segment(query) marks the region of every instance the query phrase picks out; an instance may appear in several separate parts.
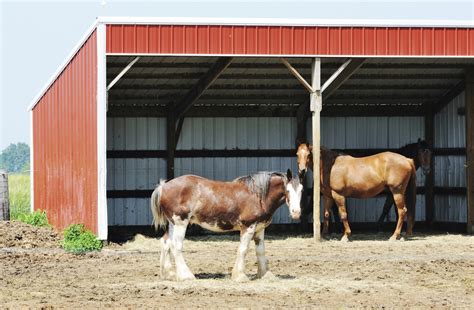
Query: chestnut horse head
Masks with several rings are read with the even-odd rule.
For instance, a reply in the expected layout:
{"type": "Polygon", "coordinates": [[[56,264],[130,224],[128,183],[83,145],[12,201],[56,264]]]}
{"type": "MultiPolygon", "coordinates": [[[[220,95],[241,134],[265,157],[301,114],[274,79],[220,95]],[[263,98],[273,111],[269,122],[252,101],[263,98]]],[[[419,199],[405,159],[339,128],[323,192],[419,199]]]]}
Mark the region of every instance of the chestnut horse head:
{"type": "Polygon", "coordinates": [[[417,170],[420,166],[424,175],[429,174],[431,169],[431,164],[432,152],[428,144],[425,140],[418,139],[418,142],[408,144],[400,148],[397,152],[409,158],[414,159],[415,167],[417,170]]]}
{"type": "Polygon", "coordinates": [[[298,145],[296,156],[297,154],[298,173],[300,178],[304,177],[308,169],[312,169],[313,167],[312,154],[312,145],[311,145],[307,143],[302,143],[298,145]]]}

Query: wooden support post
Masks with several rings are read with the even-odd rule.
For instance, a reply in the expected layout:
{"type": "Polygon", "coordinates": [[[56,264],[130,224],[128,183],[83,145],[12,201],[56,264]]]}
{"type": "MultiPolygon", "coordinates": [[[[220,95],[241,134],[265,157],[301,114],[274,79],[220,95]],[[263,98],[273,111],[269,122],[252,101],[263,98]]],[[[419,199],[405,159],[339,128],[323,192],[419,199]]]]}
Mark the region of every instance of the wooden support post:
{"type": "Polygon", "coordinates": [[[466,76],[466,90],[465,94],[466,98],[465,102],[466,138],[466,167],[467,189],[467,233],[472,234],[474,233],[474,68],[468,68],[466,76]]]}
{"type": "MultiPolygon", "coordinates": [[[[307,190],[307,179],[306,174],[301,181],[304,189],[301,200],[301,208],[302,210],[300,220],[300,232],[307,232],[309,229],[308,220],[310,212],[309,205],[309,201],[308,201],[310,197],[307,190]]],[[[300,143],[306,143],[307,141],[306,127],[307,119],[302,113],[296,114],[297,126],[297,133],[295,142],[295,149],[297,149],[300,143]]]]}
{"type": "Polygon", "coordinates": [[[167,179],[171,179],[174,178],[174,161],[176,145],[176,118],[172,107],[168,108],[167,119],[167,179]]]}
{"type": "Polygon", "coordinates": [[[8,175],[6,171],[0,170],[0,220],[6,220],[4,221],[10,220],[9,198],[8,183],[8,175]]]}
{"type": "Polygon", "coordinates": [[[312,132],[313,154],[313,228],[313,236],[316,241],[321,241],[320,220],[320,113],[322,109],[321,78],[320,76],[321,72],[321,58],[314,58],[312,65],[312,87],[314,90],[310,96],[310,108],[312,115],[312,132]]]}
{"type": "MultiPolygon", "coordinates": [[[[434,166],[435,157],[436,156],[432,155],[430,174],[426,175],[425,182],[425,211],[426,217],[425,219],[427,227],[432,227],[434,219],[434,176],[434,172],[435,164],[434,166]]],[[[425,139],[429,146],[434,150],[434,111],[432,105],[426,105],[426,112],[424,117],[425,127],[425,139]]]]}

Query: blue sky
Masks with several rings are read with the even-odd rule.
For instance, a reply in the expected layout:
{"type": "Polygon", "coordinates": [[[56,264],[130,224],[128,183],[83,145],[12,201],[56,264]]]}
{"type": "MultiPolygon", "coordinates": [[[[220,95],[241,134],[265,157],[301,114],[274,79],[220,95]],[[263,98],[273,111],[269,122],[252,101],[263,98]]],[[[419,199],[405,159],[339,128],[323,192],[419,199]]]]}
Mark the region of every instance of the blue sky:
{"type": "Polygon", "coordinates": [[[186,1],[182,0],[166,1],[121,1],[117,0],[63,1],[16,1],[0,0],[0,151],[11,143],[22,142],[29,142],[29,116],[26,110],[32,100],[55,71],[97,16],[137,16],[182,17],[280,18],[345,19],[389,19],[474,20],[474,0],[449,1],[407,0],[389,1],[342,1],[338,0],[326,1],[271,0],[237,1],[224,0],[216,1],[186,1]]]}

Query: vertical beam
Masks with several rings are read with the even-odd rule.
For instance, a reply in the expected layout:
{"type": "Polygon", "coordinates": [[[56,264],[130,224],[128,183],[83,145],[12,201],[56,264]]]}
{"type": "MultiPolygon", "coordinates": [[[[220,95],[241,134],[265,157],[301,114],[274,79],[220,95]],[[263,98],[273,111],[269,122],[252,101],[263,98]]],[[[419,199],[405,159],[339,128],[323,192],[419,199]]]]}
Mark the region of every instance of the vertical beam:
{"type": "Polygon", "coordinates": [[[107,179],[107,162],[106,147],[107,143],[106,139],[107,135],[106,119],[107,109],[106,72],[106,28],[105,24],[99,23],[97,27],[97,101],[97,159],[98,177],[97,226],[97,232],[99,240],[107,240],[108,236],[108,232],[107,197],[106,198],[107,190],[107,179]]]}
{"type": "Polygon", "coordinates": [[[474,68],[468,68],[466,76],[466,91],[465,93],[466,97],[465,104],[466,112],[465,116],[466,124],[466,167],[467,189],[467,231],[470,235],[474,233],[474,68]]]}
{"type": "Polygon", "coordinates": [[[313,91],[310,96],[310,108],[312,115],[312,131],[313,153],[313,235],[316,242],[321,240],[320,224],[321,226],[320,217],[320,113],[322,109],[321,79],[320,75],[321,71],[321,58],[314,58],[312,65],[312,85],[313,91]]]}
{"type": "Polygon", "coordinates": [[[10,219],[9,193],[8,186],[8,175],[7,171],[3,170],[0,170],[0,221],[9,221],[10,219]]]}
{"type": "Polygon", "coordinates": [[[178,144],[179,140],[179,139],[182,129],[184,122],[184,116],[180,117],[176,128],[175,139],[175,150],[178,144]]]}
{"type": "Polygon", "coordinates": [[[34,109],[33,109],[29,111],[30,121],[30,212],[34,212],[34,181],[34,175],[35,177],[34,170],[34,130],[33,117],[33,113],[34,109]]]}
{"type": "Polygon", "coordinates": [[[171,179],[174,178],[174,162],[176,142],[176,117],[173,111],[172,105],[168,108],[167,119],[167,174],[167,179],[171,179]]]}
{"type": "MultiPolygon", "coordinates": [[[[434,164],[435,158],[436,157],[432,156],[430,174],[426,175],[425,182],[425,209],[426,219],[425,219],[427,227],[432,227],[434,219],[434,172],[435,165],[434,164]]],[[[424,118],[425,128],[425,139],[429,146],[434,150],[434,110],[432,105],[427,105],[424,118]]]]}

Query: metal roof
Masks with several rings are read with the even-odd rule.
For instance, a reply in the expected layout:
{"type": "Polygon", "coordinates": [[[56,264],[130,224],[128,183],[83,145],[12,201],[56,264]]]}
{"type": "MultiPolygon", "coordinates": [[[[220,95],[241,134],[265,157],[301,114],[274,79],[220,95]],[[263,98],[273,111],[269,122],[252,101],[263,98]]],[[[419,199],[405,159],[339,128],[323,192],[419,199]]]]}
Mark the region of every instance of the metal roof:
{"type": "MultiPolygon", "coordinates": [[[[368,59],[332,96],[323,99],[323,107],[382,107],[387,105],[419,109],[421,115],[424,104],[435,104],[445,94],[463,80],[465,66],[474,65],[474,59],[441,59],[401,58],[393,59],[376,58],[368,59]]],[[[235,107],[276,106],[294,109],[309,100],[308,92],[290,73],[278,58],[248,57],[235,57],[231,64],[203,94],[193,106],[197,107],[210,106],[235,107]]],[[[209,69],[219,57],[164,57],[150,56],[141,58],[119,81],[108,93],[109,112],[118,107],[165,107],[184,98],[186,94],[209,69]]],[[[107,56],[107,84],[135,57],[127,56],[107,56]]],[[[339,68],[345,59],[342,58],[322,58],[322,84],[339,68]]],[[[290,63],[310,82],[311,58],[289,58],[290,63]]]]}
{"type": "Polygon", "coordinates": [[[468,27],[474,27],[474,20],[425,20],[403,19],[298,19],[276,18],[226,18],[204,17],[200,18],[188,17],[150,17],[100,16],[96,19],[99,23],[112,24],[138,24],[161,25],[231,25],[264,26],[328,26],[333,27],[345,26],[362,27],[366,26],[373,27],[468,27]]]}
{"type": "MultiPolygon", "coordinates": [[[[212,55],[212,37],[207,39],[209,44],[208,51],[201,52],[198,42],[201,31],[209,31],[198,27],[217,25],[224,27],[232,26],[232,29],[223,29],[219,37],[219,44],[223,45],[217,54],[238,56],[239,51],[225,46],[235,40],[244,44],[246,54],[255,56],[273,54],[284,56],[329,56],[334,57],[351,56],[384,57],[389,49],[397,52],[391,55],[398,57],[449,57],[472,58],[471,51],[474,40],[474,20],[365,20],[349,19],[341,20],[307,19],[197,18],[131,17],[98,17],[84,35],[68,56],[33,100],[28,109],[32,109],[67,66],[74,56],[98,25],[110,25],[107,30],[118,25],[144,27],[148,25],[158,27],[165,25],[176,25],[176,33],[170,31],[166,35],[181,36],[184,41],[176,46],[166,44],[172,54],[190,55],[194,53],[212,55]],[[252,42],[259,37],[257,30],[250,27],[261,28],[268,28],[268,37],[263,47],[245,46],[247,41],[252,42]],[[281,29],[273,34],[272,26],[278,26],[288,32],[285,36],[283,44],[275,41],[279,47],[269,46],[274,35],[281,38],[281,29]],[[313,33],[315,29],[301,29],[312,26],[321,28],[321,42],[317,41],[315,36],[301,37],[304,32],[313,33]],[[398,43],[401,33],[411,42],[398,43]],[[196,28],[196,32],[191,31],[191,35],[181,34],[182,31],[188,31],[196,28]],[[306,41],[308,50],[302,51],[306,41]],[[359,40],[359,36],[369,38],[359,40]],[[186,29],[178,29],[180,25],[186,29]],[[286,35],[293,39],[287,40],[286,35]],[[436,42],[441,42],[440,48],[436,42]],[[334,35],[334,40],[330,40],[334,35]],[[312,47],[308,49],[310,43],[312,47]]],[[[111,35],[107,40],[107,54],[117,53],[117,48],[132,48],[129,54],[137,53],[139,46],[145,44],[139,36],[147,33],[122,33],[111,29],[111,33],[120,36],[112,40],[111,35]],[[127,39],[127,35],[132,35],[136,46],[127,39]]],[[[156,50],[162,55],[166,54],[165,50],[155,48],[150,50],[147,45],[147,49],[140,48],[141,54],[149,54],[156,50]]],[[[152,38],[149,32],[145,38],[152,38]]]]}

